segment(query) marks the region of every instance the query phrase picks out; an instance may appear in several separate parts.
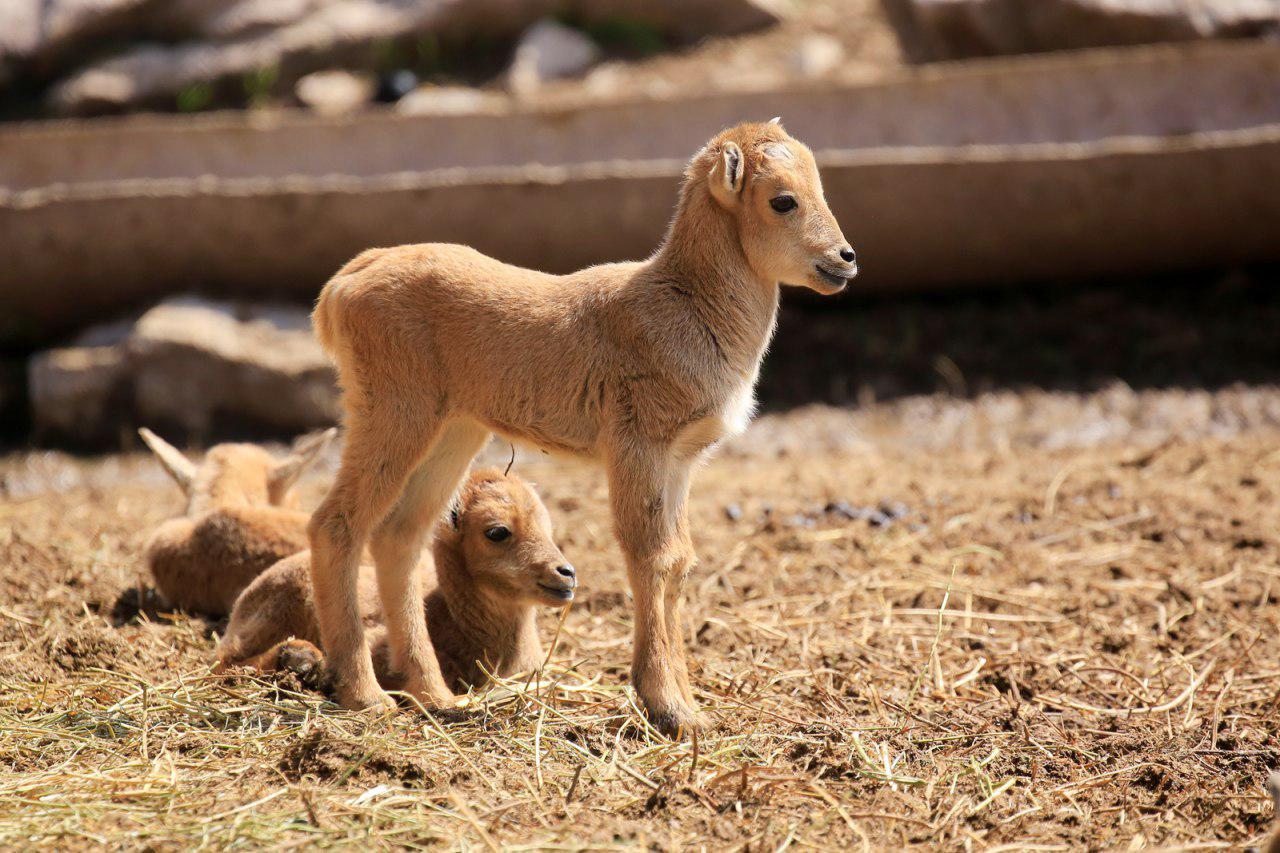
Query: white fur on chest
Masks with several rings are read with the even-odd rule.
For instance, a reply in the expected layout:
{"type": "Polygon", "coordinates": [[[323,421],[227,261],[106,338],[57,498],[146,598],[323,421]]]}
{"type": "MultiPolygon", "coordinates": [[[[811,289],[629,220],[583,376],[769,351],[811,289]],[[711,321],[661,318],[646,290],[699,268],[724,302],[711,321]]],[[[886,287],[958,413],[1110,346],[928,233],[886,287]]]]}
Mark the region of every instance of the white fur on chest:
{"type": "Polygon", "coordinates": [[[724,430],[721,438],[732,438],[744,432],[755,414],[756,402],[754,395],[754,381],[743,383],[729,400],[721,414],[724,430]]]}
{"type": "Polygon", "coordinates": [[[748,426],[755,412],[754,382],[743,382],[718,411],[684,426],[676,438],[674,450],[679,457],[689,458],[707,450],[724,440],[741,434],[748,426]]]}

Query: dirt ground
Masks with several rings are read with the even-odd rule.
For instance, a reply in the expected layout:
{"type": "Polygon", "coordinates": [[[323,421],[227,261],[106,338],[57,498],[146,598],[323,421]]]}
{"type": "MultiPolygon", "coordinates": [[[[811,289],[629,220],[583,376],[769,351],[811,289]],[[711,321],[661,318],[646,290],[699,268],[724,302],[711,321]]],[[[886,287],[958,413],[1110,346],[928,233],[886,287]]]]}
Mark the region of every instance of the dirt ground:
{"type": "MultiPolygon", "coordinates": [[[[933,395],[845,410],[817,406],[764,417],[699,474],[692,507],[701,562],[690,583],[688,630],[694,680],[709,726],[695,744],[669,742],[647,728],[626,684],[632,614],[599,471],[521,451],[515,469],[538,484],[584,584],[539,680],[510,682],[476,699],[469,717],[440,719],[406,711],[377,720],[341,712],[294,683],[209,675],[216,623],[152,609],[139,583],[138,543],[150,526],[181,509],[178,493],[151,460],[137,454],[78,459],[55,453],[13,453],[0,464],[0,845],[244,846],[350,842],[383,846],[765,849],[812,846],[1073,849],[1256,844],[1273,820],[1263,781],[1280,762],[1280,389],[1263,385],[1211,391],[1134,391],[1119,383],[1093,394],[997,391],[965,400],[933,395]]],[[[332,458],[304,486],[313,502],[332,473],[332,458]]],[[[557,613],[546,613],[543,640],[556,635],[557,613]]]]}

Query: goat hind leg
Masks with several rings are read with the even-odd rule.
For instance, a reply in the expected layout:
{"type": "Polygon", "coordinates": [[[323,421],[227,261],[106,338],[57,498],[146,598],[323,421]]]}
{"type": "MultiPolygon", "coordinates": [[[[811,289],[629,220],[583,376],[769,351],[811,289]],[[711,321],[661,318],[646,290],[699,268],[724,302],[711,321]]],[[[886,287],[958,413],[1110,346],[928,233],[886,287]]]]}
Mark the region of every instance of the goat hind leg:
{"type": "Polygon", "coordinates": [[[267,674],[290,672],[294,674],[303,687],[322,693],[326,693],[332,684],[323,652],[310,641],[294,638],[290,638],[274,645],[262,653],[242,661],[239,665],[254,669],[267,674]]]}
{"type": "Polygon", "coordinates": [[[337,700],[346,708],[394,707],[394,701],[379,687],[365,640],[357,596],[357,576],[361,552],[371,530],[388,514],[421,456],[441,426],[425,417],[411,423],[395,408],[349,417],[347,441],[338,475],[328,495],[314,513],[309,527],[311,543],[311,577],[322,646],[329,659],[337,700]]]}
{"type": "Polygon", "coordinates": [[[447,423],[426,455],[410,476],[398,502],[374,532],[370,545],[377,570],[379,589],[385,615],[390,667],[403,678],[403,689],[431,708],[449,703],[454,695],[443,679],[426,626],[422,602],[421,580],[417,565],[423,542],[432,532],[473,458],[489,438],[489,431],[473,421],[458,418],[447,423]]]}
{"type": "Polygon", "coordinates": [[[300,675],[311,672],[315,667],[323,667],[325,659],[322,651],[309,641],[293,638],[289,638],[274,645],[264,652],[244,661],[241,665],[253,668],[265,673],[272,673],[280,671],[292,671],[300,675]]]}
{"type": "Polygon", "coordinates": [[[217,661],[213,669],[214,673],[221,673],[232,667],[248,667],[263,670],[262,661],[269,657],[284,635],[276,618],[262,614],[259,608],[247,608],[248,613],[234,612],[223,636],[219,642],[215,653],[217,661]]]}

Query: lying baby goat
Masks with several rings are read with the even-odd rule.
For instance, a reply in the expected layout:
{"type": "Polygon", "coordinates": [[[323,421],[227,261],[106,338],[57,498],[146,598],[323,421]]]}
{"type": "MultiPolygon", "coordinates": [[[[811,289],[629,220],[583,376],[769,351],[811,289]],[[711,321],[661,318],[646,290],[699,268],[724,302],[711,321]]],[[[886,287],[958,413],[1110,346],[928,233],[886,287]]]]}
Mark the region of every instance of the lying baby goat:
{"type": "MultiPolygon", "coordinates": [[[[436,580],[423,579],[430,591],[423,601],[429,634],[446,683],[456,692],[486,684],[489,673],[501,677],[537,668],[543,661],[533,610],[537,604],[558,605],[573,599],[576,574],[553,541],[549,514],[536,492],[522,479],[490,469],[472,473],[462,487],[454,514],[438,524],[433,546],[436,580]]],[[[219,671],[235,664],[270,670],[320,671],[323,657],[316,645],[321,642],[309,572],[310,552],[303,552],[282,560],[257,578],[235,603],[226,633],[217,650],[219,671]]],[[[386,623],[372,566],[362,566],[358,581],[358,601],[366,639],[372,651],[377,678],[384,689],[400,688],[399,667],[390,657],[386,623]]]]}
{"type": "Polygon", "coordinates": [[[284,557],[308,547],[308,514],[297,510],[292,488],[301,474],[337,434],[335,428],[299,441],[289,456],[279,461],[261,448],[250,444],[219,444],[209,450],[198,467],[172,446],[144,427],[139,434],[188,497],[186,513],[159,526],[145,545],[145,561],[160,594],[168,606],[220,616],[226,614],[242,590],[261,572],[284,557]]]}

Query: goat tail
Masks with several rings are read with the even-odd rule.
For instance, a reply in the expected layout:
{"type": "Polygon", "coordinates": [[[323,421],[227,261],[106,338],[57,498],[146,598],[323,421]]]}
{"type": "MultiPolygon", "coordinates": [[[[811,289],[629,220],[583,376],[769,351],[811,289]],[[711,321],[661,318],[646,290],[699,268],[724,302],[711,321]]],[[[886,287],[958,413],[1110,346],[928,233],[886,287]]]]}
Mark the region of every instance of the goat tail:
{"type": "Polygon", "coordinates": [[[334,358],[337,354],[340,342],[338,337],[339,329],[336,314],[341,312],[341,302],[349,278],[367,268],[383,255],[385,250],[379,249],[370,249],[362,253],[343,266],[323,287],[312,313],[312,324],[314,332],[324,351],[334,358]]]}
{"type": "Polygon", "coordinates": [[[322,348],[331,358],[335,356],[336,352],[332,313],[332,307],[333,291],[337,285],[332,279],[321,291],[311,316],[313,331],[322,348]]]}

